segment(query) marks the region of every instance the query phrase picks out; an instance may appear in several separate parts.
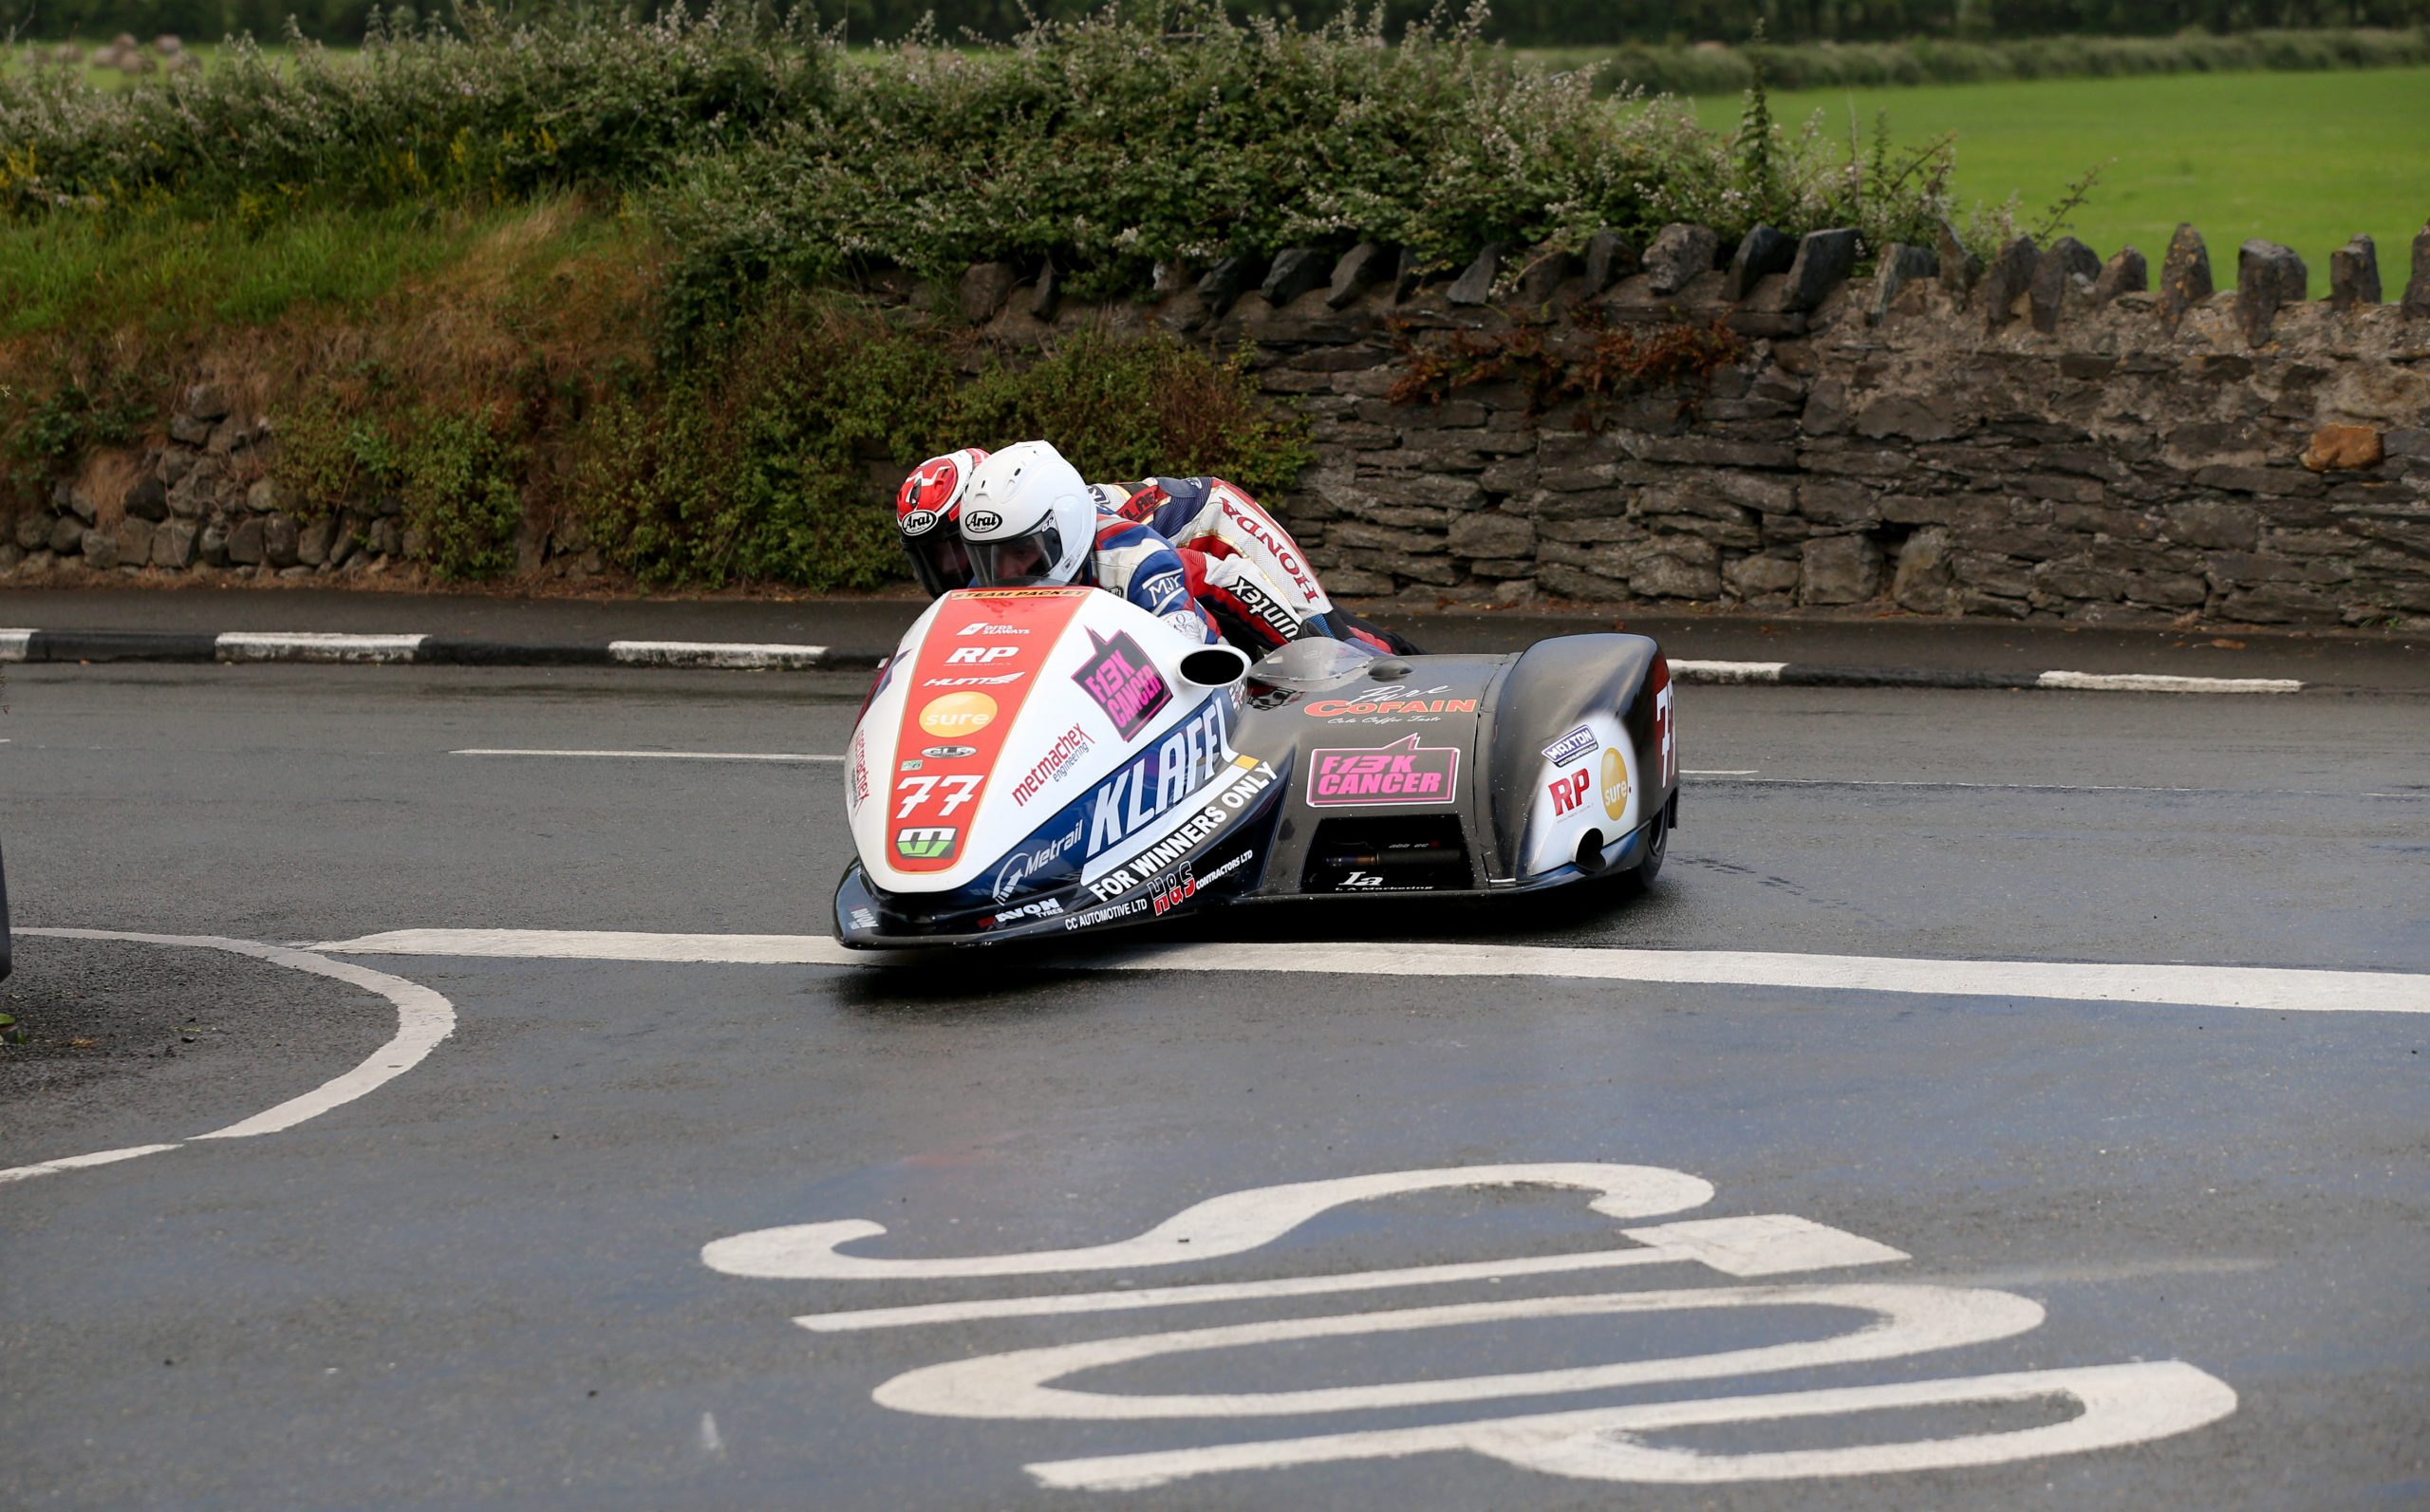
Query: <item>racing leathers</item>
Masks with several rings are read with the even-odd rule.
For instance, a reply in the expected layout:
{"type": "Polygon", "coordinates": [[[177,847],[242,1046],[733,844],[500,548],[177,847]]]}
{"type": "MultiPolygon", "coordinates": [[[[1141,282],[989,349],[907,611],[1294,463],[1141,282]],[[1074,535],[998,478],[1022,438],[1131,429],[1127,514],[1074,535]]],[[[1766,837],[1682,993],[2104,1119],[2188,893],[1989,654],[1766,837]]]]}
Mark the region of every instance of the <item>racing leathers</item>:
{"type": "Polygon", "coordinates": [[[1210,612],[1226,639],[1255,657],[1308,634],[1356,641],[1394,654],[1416,654],[1407,640],[1335,607],[1319,584],[1303,550],[1276,519],[1243,490],[1217,477],[1153,477],[1134,483],[1091,485],[1103,509],[1150,527],[1173,545],[1185,565],[1190,595],[1210,612]]]}
{"type": "Polygon", "coordinates": [[[1163,620],[1187,638],[1207,642],[1221,640],[1219,624],[1189,588],[1190,571],[1182,555],[1161,533],[1136,521],[1099,511],[1094,547],[1081,566],[1079,582],[1112,592],[1163,620]]]}

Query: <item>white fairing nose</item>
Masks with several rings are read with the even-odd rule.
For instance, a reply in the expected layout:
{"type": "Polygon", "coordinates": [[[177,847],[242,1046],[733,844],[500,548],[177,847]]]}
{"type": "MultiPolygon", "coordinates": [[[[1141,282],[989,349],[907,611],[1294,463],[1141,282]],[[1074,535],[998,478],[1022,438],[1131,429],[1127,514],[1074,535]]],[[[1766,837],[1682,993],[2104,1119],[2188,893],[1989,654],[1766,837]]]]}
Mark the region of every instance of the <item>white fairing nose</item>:
{"type": "Polygon", "coordinates": [[[1203,648],[1119,597],[1093,588],[1030,588],[958,590],[938,600],[907,633],[854,732],[848,758],[846,797],[855,846],[873,886],[888,892],[944,894],[1000,876],[1010,860],[1098,865],[1129,843],[1147,843],[1155,818],[1214,777],[1232,756],[1226,738],[1237,690],[1195,686],[1180,672],[1183,660],[1203,648]],[[1119,777],[1127,784],[1119,823],[1094,820],[1075,842],[1080,853],[1037,856],[1040,832],[1078,805],[1119,777]],[[1136,779],[1143,758],[1159,779],[1154,787],[1136,779]],[[1177,733],[1181,758],[1161,758],[1177,733]]]}

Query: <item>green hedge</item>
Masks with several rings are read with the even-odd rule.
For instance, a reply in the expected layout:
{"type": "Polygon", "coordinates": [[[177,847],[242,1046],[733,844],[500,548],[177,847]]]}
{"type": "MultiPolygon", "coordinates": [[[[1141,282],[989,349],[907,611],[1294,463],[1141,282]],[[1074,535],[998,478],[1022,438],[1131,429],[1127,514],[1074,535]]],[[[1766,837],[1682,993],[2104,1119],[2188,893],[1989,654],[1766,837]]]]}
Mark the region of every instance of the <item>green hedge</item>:
{"type": "Polygon", "coordinates": [[[660,389],[616,396],[588,418],[573,444],[579,459],[559,512],[645,585],[774,581],[818,589],[871,587],[904,573],[891,518],[875,487],[943,449],[1048,437],[1091,478],[1126,480],[1154,473],[1224,476],[1255,493],[1286,487],[1313,456],[1305,418],[1262,400],[1248,372],[1159,332],[1127,335],[1082,326],[1043,354],[1017,357],[932,330],[914,330],[826,298],[779,300],[660,389]]]}
{"type": "MultiPolygon", "coordinates": [[[[1313,457],[1306,418],[1262,399],[1248,369],[1158,331],[1125,333],[1083,324],[1040,353],[1007,353],[952,328],[908,323],[832,293],[778,297],[682,365],[598,374],[574,385],[529,385],[521,401],[478,401],[405,390],[397,381],[336,383],[327,372],[295,375],[291,401],[271,400],[275,475],[290,511],[305,518],[395,498],[434,572],[445,579],[498,578],[516,569],[518,542],[551,532],[562,549],[590,549],[646,587],[782,584],[815,590],[873,588],[905,574],[886,494],[916,462],[944,449],[1049,437],[1093,479],[1130,479],[1154,473],[1223,476],[1256,493],[1285,489],[1313,457]]],[[[79,389],[70,407],[84,413],[94,402],[79,389]]]]}
{"type": "Polygon", "coordinates": [[[1849,162],[1843,141],[1787,138],[1767,123],[1736,139],[1700,130],[1681,101],[1611,109],[1581,74],[1552,74],[1482,42],[1473,28],[1413,34],[1390,46],[1374,28],[1237,26],[1211,8],[1182,8],[1144,20],[1109,14],[1037,29],[1010,50],[978,52],[908,47],[839,73],[835,111],[784,121],[735,149],[693,155],[648,206],[679,254],[673,309],[685,326],[711,327],[745,294],[769,281],[810,284],[888,263],[945,281],[977,260],[1053,265],[1081,293],[1140,290],[1159,259],[1202,267],[1228,255],[1259,260],[1295,244],[1339,250],[1366,237],[1412,248],[1436,266],[1458,265],[1489,240],[1576,247],[1603,225],[1644,233],[1670,221],[1704,221],[1732,237],[1761,220],[1793,233],[1853,224],[1874,241],[1920,239],[1944,200],[1946,147],[1897,162],[1869,152],[1849,162]]]}
{"type": "Polygon", "coordinates": [[[1491,239],[1575,245],[1605,224],[1642,231],[1671,220],[1703,220],[1731,234],[1761,219],[1793,232],[1842,224],[1913,240],[1935,209],[1947,164],[1877,180],[1819,143],[1737,141],[1701,130],[1680,102],[1613,111],[1582,78],[1511,61],[1469,26],[1387,43],[1374,26],[1238,26],[1208,3],[1040,26],[1008,49],[904,47],[841,68],[816,40],[713,10],[701,21],[646,25],[589,19],[535,29],[422,30],[383,39],[347,64],[307,49],[288,66],[240,49],[232,66],[109,93],[48,74],[0,79],[0,215],[162,212],[257,225],[303,208],[501,200],[570,188],[617,199],[651,217],[681,252],[668,309],[686,332],[715,327],[769,279],[807,284],[892,264],[942,278],[986,258],[1056,263],[1077,292],[1138,289],[1154,261],[1264,256],[1292,244],[1343,247],[1367,236],[1411,246],[1440,265],[1464,260],[1491,239]]]}
{"type": "MultiPolygon", "coordinates": [[[[1747,37],[1760,20],[1781,40],[1879,40],[1919,35],[1986,38],[2080,33],[2166,35],[2196,27],[2217,31],[2338,25],[2397,27],[2430,22],[2430,0],[1840,0],[1788,7],[1764,0],[1501,0],[1488,34],[1520,46],[1565,46],[1747,37]]],[[[383,12],[376,0],[53,0],[27,10],[21,24],[32,36],[98,39],[124,30],[145,37],[167,30],[192,41],[238,35],[279,36],[291,25],[324,43],[352,43],[376,34],[387,19],[416,13],[410,3],[383,12]]],[[[802,11],[859,41],[898,40],[931,26],[942,36],[1010,39],[1027,30],[1033,18],[1073,20],[1096,9],[1096,0],[807,0],[802,11]]],[[[1412,24],[1423,26],[1438,8],[1433,0],[1236,0],[1226,8],[1236,21],[1262,17],[1314,25],[1351,12],[1380,10],[1393,36],[1412,24]]],[[[564,0],[499,0],[490,10],[523,22],[577,9],[564,0]]],[[[423,0],[421,13],[449,16],[453,6],[423,0]]],[[[660,3],[633,8],[646,16],[676,9],[660,3]]]]}
{"type": "Polygon", "coordinates": [[[257,222],[298,205],[393,205],[475,196],[517,197],[553,189],[624,190],[651,180],[678,156],[742,142],[775,121],[815,116],[833,108],[834,55],[813,35],[719,8],[701,18],[642,25],[584,19],[544,28],[511,28],[472,11],[465,30],[431,27],[375,36],[361,52],[337,57],[308,45],[281,59],[239,44],[202,76],[172,75],[120,91],[95,88],[79,70],[16,69],[0,75],[0,214],[22,215],[70,208],[114,211],[162,204],[257,222]]]}

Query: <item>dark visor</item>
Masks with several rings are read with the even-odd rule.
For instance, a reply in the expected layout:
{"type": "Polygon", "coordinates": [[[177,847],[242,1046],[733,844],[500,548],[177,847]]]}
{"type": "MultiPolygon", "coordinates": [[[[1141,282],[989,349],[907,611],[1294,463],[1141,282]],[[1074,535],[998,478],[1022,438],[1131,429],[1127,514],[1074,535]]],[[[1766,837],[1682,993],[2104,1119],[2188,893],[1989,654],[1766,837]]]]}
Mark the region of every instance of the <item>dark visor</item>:
{"type": "Polygon", "coordinates": [[[961,535],[949,525],[941,525],[921,535],[901,537],[917,583],[929,596],[936,597],[947,591],[973,586],[969,553],[961,535]]]}
{"type": "Polygon", "coordinates": [[[977,582],[984,587],[1011,587],[1033,586],[1047,582],[1046,572],[1063,554],[1058,528],[1051,517],[1034,531],[1007,538],[966,541],[977,582]]]}

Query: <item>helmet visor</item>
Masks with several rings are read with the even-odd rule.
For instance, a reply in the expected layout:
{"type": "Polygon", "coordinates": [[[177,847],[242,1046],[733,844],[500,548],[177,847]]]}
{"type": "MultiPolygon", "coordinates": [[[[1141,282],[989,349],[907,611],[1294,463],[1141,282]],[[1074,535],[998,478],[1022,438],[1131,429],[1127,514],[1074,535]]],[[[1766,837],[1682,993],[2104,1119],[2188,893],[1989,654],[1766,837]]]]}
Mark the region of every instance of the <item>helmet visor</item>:
{"type": "Polygon", "coordinates": [[[984,587],[1059,586],[1052,571],[1064,557],[1065,540],[1052,514],[1033,531],[1006,537],[966,540],[977,583],[984,587]]]}
{"type": "Polygon", "coordinates": [[[948,524],[921,534],[901,537],[918,585],[932,598],[950,590],[972,587],[971,554],[960,534],[948,524]]]}

